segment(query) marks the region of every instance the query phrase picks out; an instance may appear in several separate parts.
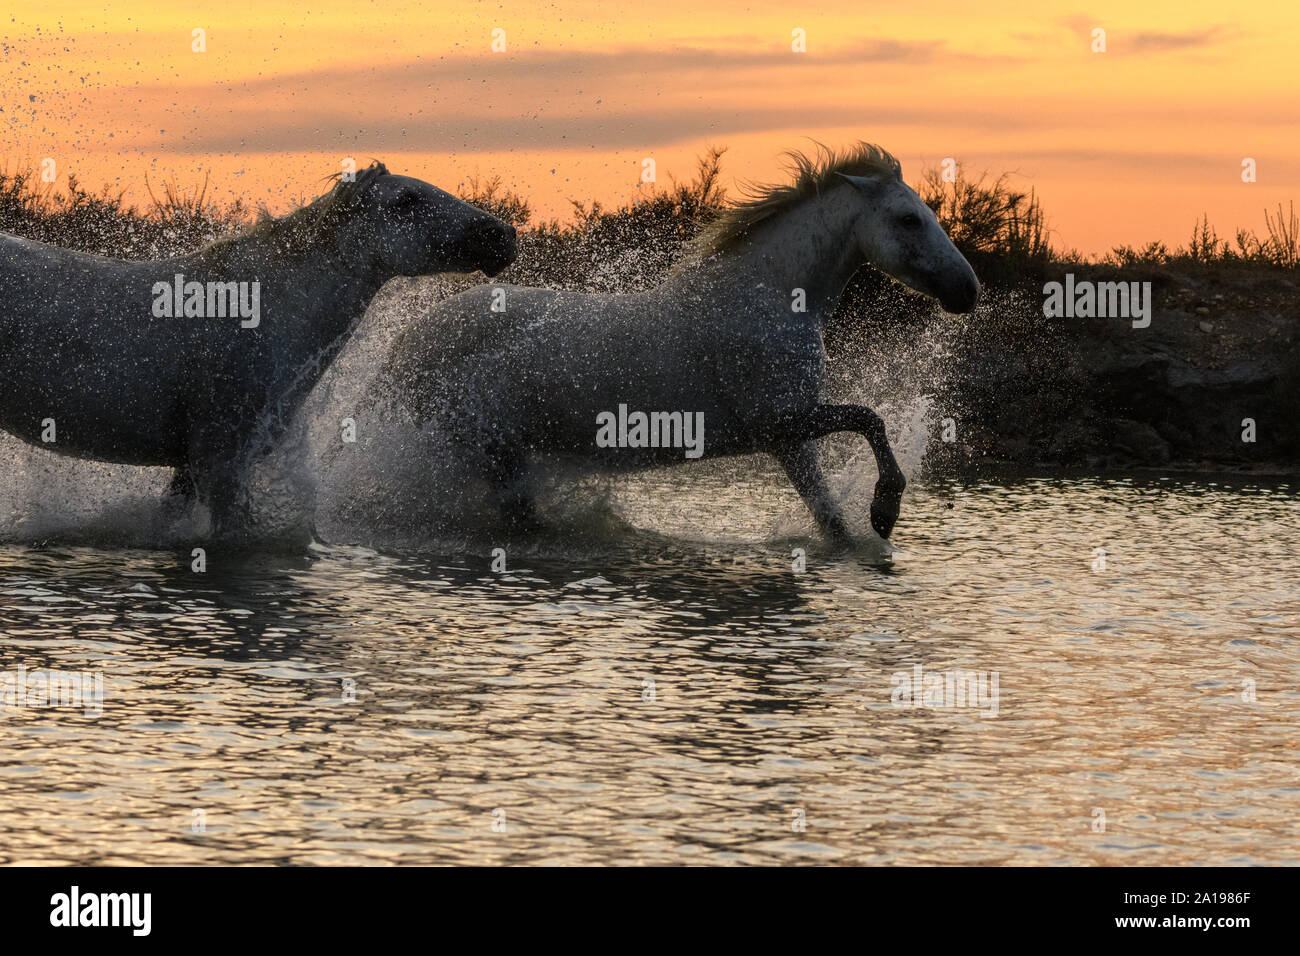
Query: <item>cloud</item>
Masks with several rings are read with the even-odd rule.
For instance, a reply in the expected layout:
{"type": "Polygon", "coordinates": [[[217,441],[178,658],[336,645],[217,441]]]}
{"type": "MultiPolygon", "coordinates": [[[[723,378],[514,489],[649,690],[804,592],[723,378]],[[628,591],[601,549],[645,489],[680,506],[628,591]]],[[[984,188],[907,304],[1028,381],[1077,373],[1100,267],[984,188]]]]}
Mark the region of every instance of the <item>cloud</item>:
{"type": "Polygon", "coordinates": [[[1191,49],[1208,46],[1216,40],[1229,38],[1229,32],[1223,26],[1218,25],[1195,31],[1175,32],[1152,30],[1130,33],[1086,14],[1075,14],[1059,19],[1060,23],[1071,32],[1090,37],[1092,30],[1099,27],[1105,29],[1113,49],[1117,51],[1152,53],[1191,49]]]}
{"type": "Polygon", "coordinates": [[[996,168],[1020,171],[1023,166],[1032,166],[1037,163],[1063,164],[1095,168],[1099,174],[1113,173],[1118,170],[1146,170],[1156,175],[1177,171],[1227,170],[1234,175],[1238,167],[1230,162],[1226,163],[1222,154],[1211,151],[1198,152],[1190,151],[1115,149],[1033,149],[1018,150],[995,149],[979,151],[980,157],[996,168]]]}
{"type": "MultiPolygon", "coordinates": [[[[641,47],[435,57],[363,68],[331,66],[318,70],[206,84],[144,84],[131,87],[131,116],[125,123],[108,119],[119,112],[120,91],[107,89],[82,94],[82,113],[106,118],[114,147],[174,153],[260,153],[329,150],[507,151],[639,148],[767,130],[942,123],[959,128],[1023,125],[1006,115],[953,108],[920,109],[891,101],[857,107],[852,90],[873,88],[878,71],[898,82],[912,74],[899,68],[965,56],[948,51],[943,41],[870,40],[801,55],[782,48],[692,45],[662,50],[641,47]],[[817,105],[804,107],[798,89],[817,95],[817,105]],[[758,82],[773,94],[756,99],[751,95],[758,82]]],[[[14,118],[21,125],[39,122],[36,110],[14,118]]]]}
{"type": "Polygon", "coordinates": [[[172,133],[139,139],[130,146],[153,151],[200,153],[266,153],[352,150],[379,153],[385,150],[459,153],[552,150],[602,151],[654,147],[703,140],[719,141],[733,135],[785,130],[801,133],[823,129],[857,128],[865,138],[886,127],[939,127],[955,130],[1043,128],[1042,118],[964,108],[918,109],[914,106],[891,107],[870,105],[847,109],[841,106],[750,108],[703,106],[697,108],[551,114],[505,115],[453,112],[405,120],[364,120],[331,112],[240,112],[222,118],[220,124],[207,122],[178,136],[172,133]]]}
{"type": "MultiPolygon", "coordinates": [[[[456,82],[571,85],[604,79],[631,78],[650,84],[657,78],[704,70],[714,74],[779,68],[800,69],[835,66],[973,61],[1016,62],[1020,58],[953,51],[941,41],[909,41],[874,39],[827,50],[812,42],[807,53],[795,54],[787,47],[742,49],[731,47],[685,46],[668,49],[622,48],[603,50],[552,50],[423,59],[397,64],[382,64],[361,69],[341,66],[252,78],[222,85],[232,92],[247,95],[294,90],[310,91],[313,95],[335,91],[353,91],[362,83],[368,91],[437,89],[436,84],[456,82]]],[[[143,85],[132,89],[147,96],[151,90],[173,99],[177,92],[174,84],[143,85]]]]}
{"type": "Polygon", "coordinates": [[[1205,30],[1182,33],[1151,31],[1137,33],[1127,45],[1129,49],[1138,52],[1161,52],[1188,49],[1207,46],[1214,40],[1222,35],[1222,28],[1217,26],[1205,30]]]}

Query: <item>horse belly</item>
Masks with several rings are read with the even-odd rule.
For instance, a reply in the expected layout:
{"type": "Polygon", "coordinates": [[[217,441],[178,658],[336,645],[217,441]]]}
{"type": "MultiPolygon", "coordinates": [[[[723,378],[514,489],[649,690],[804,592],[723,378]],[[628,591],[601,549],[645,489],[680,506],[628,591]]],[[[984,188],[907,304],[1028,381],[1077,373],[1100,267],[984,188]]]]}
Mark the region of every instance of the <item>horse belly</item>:
{"type": "Polygon", "coordinates": [[[61,360],[75,356],[75,350],[60,349],[41,357],[34,356],[5,370],[0,412],[0,428],[33,445],[64,455],[134,465],[176,465],[184,462],[187,440],[177,395],[162,370],[139,354],[134,362],[124,356],[111,366],[103,356],[96,356],[93,364],[61,360]]]}
{"type": "Polygon", "coordinates": [[[163,416],[90,413],[84,403],[78,400],[67,402],[56,398],[22,413],[9,408],[0,413],[0,428],[34,446],[71,457],[142,466],[178,466],[184,462],[186,455],[186,437],[163,416]]]}

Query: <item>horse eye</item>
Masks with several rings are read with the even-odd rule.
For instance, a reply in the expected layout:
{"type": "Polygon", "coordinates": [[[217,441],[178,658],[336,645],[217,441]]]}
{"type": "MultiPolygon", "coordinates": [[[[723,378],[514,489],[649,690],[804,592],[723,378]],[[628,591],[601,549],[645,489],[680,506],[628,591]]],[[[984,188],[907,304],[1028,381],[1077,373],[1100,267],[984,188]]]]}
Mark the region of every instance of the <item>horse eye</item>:
{"type": "Polygon", "coordinates": [[[902,225],[909,228],[914,228],[919,227],[922,223],[921,217],[914,213],[904,215],[899,221],[902,225]]]}

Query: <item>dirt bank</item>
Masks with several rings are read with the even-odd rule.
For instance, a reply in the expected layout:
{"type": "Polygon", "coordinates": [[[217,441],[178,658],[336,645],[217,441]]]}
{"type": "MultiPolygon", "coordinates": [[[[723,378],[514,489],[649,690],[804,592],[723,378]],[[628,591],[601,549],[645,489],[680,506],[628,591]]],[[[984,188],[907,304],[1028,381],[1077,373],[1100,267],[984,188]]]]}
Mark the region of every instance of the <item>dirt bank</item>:
{"type": "Polygon", "coordinates": [[[1042,288],[992,300],[993,314],[953,325],[949,370],[938,401],[929,460],[937,468],[965,470],[987,464],[1116,470],[1149,466],[1300,473],[1300,288],[1293,273],[1242,266],[1208,266],[1198,269],[1076,267],[1070,268],[1077,280],[1151,282],[1154,306],[1150,327],[1136,329],[1128,319],[1046,318],[1041,314],[1042,288]],[[940,417],[953,417],[957,439],[943,443],[940,417]]]}

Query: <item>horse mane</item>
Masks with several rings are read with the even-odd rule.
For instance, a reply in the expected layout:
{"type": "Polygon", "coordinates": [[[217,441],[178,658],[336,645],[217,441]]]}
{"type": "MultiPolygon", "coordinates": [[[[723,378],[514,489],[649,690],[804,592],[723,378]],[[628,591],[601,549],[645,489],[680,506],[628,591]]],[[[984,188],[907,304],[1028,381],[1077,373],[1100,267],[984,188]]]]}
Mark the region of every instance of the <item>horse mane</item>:
{"type": "Polygon", "coordinates": [[[278,217],[263,208],[254,224],[243,233],[215,240],[202,251],[220,254],[229,251],[231,246],[252,242],[269,245],[276,251],[290,253],[300,251],[311,243],[331,240],[356,209],[362,195],[379,177],[390,174],[383,162],[375,161],[368,167],[356,173],[353,181],[344,180],[342,171],[326,178],[334,183],[332,188],[309,203],[278,217]]]}
{"type": "Polygon", "coordinates": [[[875,144],[860,142],[841,153],[816,142],[816,153],[811,156],[797,150],[787,150],[784,154],[792,181],[785,184],[741,184],[741,190],[745,198],[724,211],[691,242],[689,259],[699,259],[719,253],[731,247],[757,225],[785,211],[802,200],[818,195],[834,183],[837,174],[866,176],[875,175],[901,181],[901,164],[892,154],[875,144]]]}

